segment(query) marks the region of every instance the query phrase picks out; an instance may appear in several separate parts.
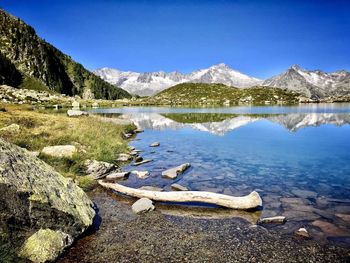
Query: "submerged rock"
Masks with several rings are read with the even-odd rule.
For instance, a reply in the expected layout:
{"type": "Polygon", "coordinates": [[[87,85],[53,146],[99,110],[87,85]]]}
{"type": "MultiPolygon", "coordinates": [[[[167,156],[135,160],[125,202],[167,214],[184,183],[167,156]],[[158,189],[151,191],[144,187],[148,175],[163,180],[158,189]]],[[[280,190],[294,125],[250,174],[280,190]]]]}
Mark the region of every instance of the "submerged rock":
{"type": "Polygon", "coordinates": [[[316,220],[311,224],[314,226],[319,227],[326,236],[350,236],[350,230],[348,229],[342,228],[335,225],[331,223],[324,221],[320,220],[316,220]]]}
{"type": "Polygon", "coordinates": [[[149,172],[147,171],[139,171],[135,170],[130,173],[137,175],[136,176],[141,179],[145,179],[149,177],[149,172]]]}
{"type": "MultiPolygon", "coordinates": [[[[33,156],[26,150],[6,142],[0,138],[0,202],[1,206],[0,213],[0,232],[8,233],[10,240],[16,244],[22,243],[25,236],[29,236],[41,229],[50,229],[64,233],[74,239],[92,225],[95,212],[93,208],[93,204],[83,190],[78,187],[73,181],[62,176],[46,163],[33,156]]],[[[27,251],[24,246],[22,252],[27,251]]],[[[41,237],[42,233],[37,233],[41,237]]],[[[36,251],[34,247],[31,251],[36,251]]]]}
{"type": "Polygon", "coordinates": [[[62,158],[72,158],[75,153],[77,152],[77,148],[73,145],[58,145],[54,146],[48,146],[43,148],[41,152],[41,153],[51,157],[62,158]]]}
{"type": "Polygon", "coordinates": [[[34,262],[39,263],[43,263],[49,261],[54,261],[64,250],[64,249],[72,244],[73,240],[71,236],[67,234],[60,231],[55,231],[48,229],[41,229],[35,233],[27,239],[19,252],[19,256],[26,258],[34,262]]]}
{"type": "Polygon", "coordinates": [[[292,190],[292,192],[295,196],[306,199],[307,198],[315,198],[317,197],[317,193],[313,191],[306,190],[302,190],[298,189],[296,190],[292,190]]]}
{"type": "Polygon", "coordinates": [[[282,216],[276,216],[272,217],[268,217],[259,219],[258,223],[262,224],[269,223],[282,224],[286,222],[286,217],[282,216]]]}
{"type": "Polygon", "coordinates": [[[190,190],[186,187],[176,183],[175,183],[171,185],[171,188],[176,191],[186,191],[190,190]]]}
{"type": "Polygon", "coordinates": [[[136,166],[137,166],[148,163],[154,161],[151,159],[147,159],[145,160],[141,160],[143,161],[136,162],[131,165],[136,166]]]}
{"type": "Polygon", "coordinates": [[[153,211],[155,208],[152,201],[150,199],[146,198],[141,198],[132,205],[132,211],[137,214],[144,213],[151,211],[153,211]]]}
{"type": "Polygon", "coordinates": [[[168,170],[162,172],[162,176],[167,178],[174,179],[179,175],[180,175],[190,167],[190,165],[189,163],[185,163],[185,164],[180,165],[176,167],[168,169],[168,170]]]}
{"type": "Polygon", "coordinates": [[[157,192],[163,191],[163,189],[159,187],[151,186],[143,186],[138,189],[142,190],[153,191],[159,191],[157,192]]]}

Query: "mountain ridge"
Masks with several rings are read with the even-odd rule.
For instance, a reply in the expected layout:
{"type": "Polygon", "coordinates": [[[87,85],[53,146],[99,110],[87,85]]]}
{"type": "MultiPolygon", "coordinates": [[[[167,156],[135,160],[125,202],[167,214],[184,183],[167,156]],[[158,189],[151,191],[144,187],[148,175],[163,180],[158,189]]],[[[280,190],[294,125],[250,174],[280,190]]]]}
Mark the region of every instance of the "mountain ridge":
{"type": "Polygon", "coordinates": [[[262,83],[262,80],[257,78],[251,77],[229,67],[223,63],[220,63],[205,69],[201,69],[188,73],[182,73],[178,71],[168,72],[161,71],[151,72],[146,72],[142,73],[129,71],[123,71],[106,67],[95,70],[94,73],[113,85],[118,85],[131,93],[139,95],[153,95],[167,88],[183,83],[206,83],[210,84],[215,83],[220,83],[229,86],[233,86],[243,88],[247,88],[262,83]]]}
{"type": "MultiPolygon", "coordinates": [[[[33,28],[20,19],[0,9],[0,65],[1,69],[0,84],[5,84],[19,86],[18,81],[23,84],[35,83],[39,86],[46,86],[49,90],[72,96],[77,95],[87,98],[108,99],[114,99],[128,97],[132,97],[129,93],[106,82],[88,70],[55,47],[38,36],[33,28]],[[21,73],[21,79],[17,76],[14,82],[10,77],[19,72],[21,73]]],[[[35,87],[26,87],[29,88],[37,88],[35,87]]]]}
{"type": "Polygon", "coordinates": [[[280,74],[264,80],[246,75],[238,71],[231,68],[224,63],[220,63],[205,69],[197,70],[187,74],[176,71],[166,73],[163,71],[141,73],[130,71],[123,71],[106,67],[95,70],[94,73],[114,85],[118,85],[135,94],[142,95],[153,95],[178,84],[185,83],[204,83],[213,84],[217,83],[239,88],[247,88],[255,86],[264,86],[285,89],[299,93],[308,98],[315,99],[322,99],[328,97],[335,97],[350,96],[350,73],[345,70],[338,70],[334,72],[328,73],[321,70],[306,70],[295,64],[280,74]]]}

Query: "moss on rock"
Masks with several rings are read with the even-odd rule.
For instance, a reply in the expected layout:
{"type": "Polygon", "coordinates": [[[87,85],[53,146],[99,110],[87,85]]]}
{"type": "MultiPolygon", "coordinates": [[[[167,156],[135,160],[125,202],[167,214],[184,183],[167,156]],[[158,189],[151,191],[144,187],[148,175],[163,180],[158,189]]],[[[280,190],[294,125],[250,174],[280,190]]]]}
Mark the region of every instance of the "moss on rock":
{"type": "Polygon", "coordinates": [[[41,229],[35,233],[27,239],[19,252],[19,256],[26,258],[34,262],[39,263],[55,260],[63,251],[67,246],[71,245],[73,240],[72,237],[67,234],[60,231],[55,231],[48,229],[41,229]]]}

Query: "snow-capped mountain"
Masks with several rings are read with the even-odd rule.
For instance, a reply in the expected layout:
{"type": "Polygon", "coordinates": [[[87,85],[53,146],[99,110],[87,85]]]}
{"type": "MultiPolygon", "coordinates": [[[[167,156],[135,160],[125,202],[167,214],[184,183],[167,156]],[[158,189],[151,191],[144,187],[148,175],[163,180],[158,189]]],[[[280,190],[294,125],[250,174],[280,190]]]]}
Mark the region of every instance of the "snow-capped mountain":
{"type": "Polygon", "coordinates": [[[163,71],[141,73],[128,71],[126,72],[108,68],[102,68],[94,71],[94,73],[113,85],[120,87],[131,93],[139,95],[152,95],[165,89],[178,84],[186,82],[203,83],[221,83],[229,86],[233,86],[241,88],[251,87],[252,86],[261,84],[262,80],[246,75],[232,69],[225,64],[221,63],[222,64],[215,65],[205,69],[198,70],[188,74],[184,74],[179,72],[173,72],[167,73],[163,71]]]}
{"type": "Polygon", "coordinates": [[[326,97],[333,96],[337,97],[347,95],[345,96],[350,96],[350,73],[343,70],[332,73],[328,73],[318,70],[310,71],[303,69],[296,65],[294,65],[285,72],[281,74],[268,79],[264,81],[262,85],[267,86],[283,88],[301,93],[308,97],[313,98],[322,98],[326,97]]]}

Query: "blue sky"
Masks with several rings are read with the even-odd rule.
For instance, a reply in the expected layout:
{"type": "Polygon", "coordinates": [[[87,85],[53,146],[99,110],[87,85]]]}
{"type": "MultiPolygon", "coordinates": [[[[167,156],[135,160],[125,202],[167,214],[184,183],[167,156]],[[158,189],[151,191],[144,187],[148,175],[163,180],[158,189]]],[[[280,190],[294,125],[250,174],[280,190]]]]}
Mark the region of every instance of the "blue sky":
{"type": "Polygon", "coordinates": [[[256,77],[265,78],[281,72],[294,63],[308,69],[321,69],[327,71],[342,69],[350,70],[350,1],[295,0],[291,1],[256,0],[252,1],[204,1],[180,1],[176,0],[150,1],[122,1],[102,0],[98,1],[14,0],[0,0],[0,7],[23,20],[34,27],[39,35],[91,70],[104,66],[133,71],[158,71],[158,70],[187,72],[222,62],[242,72],[256,77]]]}

